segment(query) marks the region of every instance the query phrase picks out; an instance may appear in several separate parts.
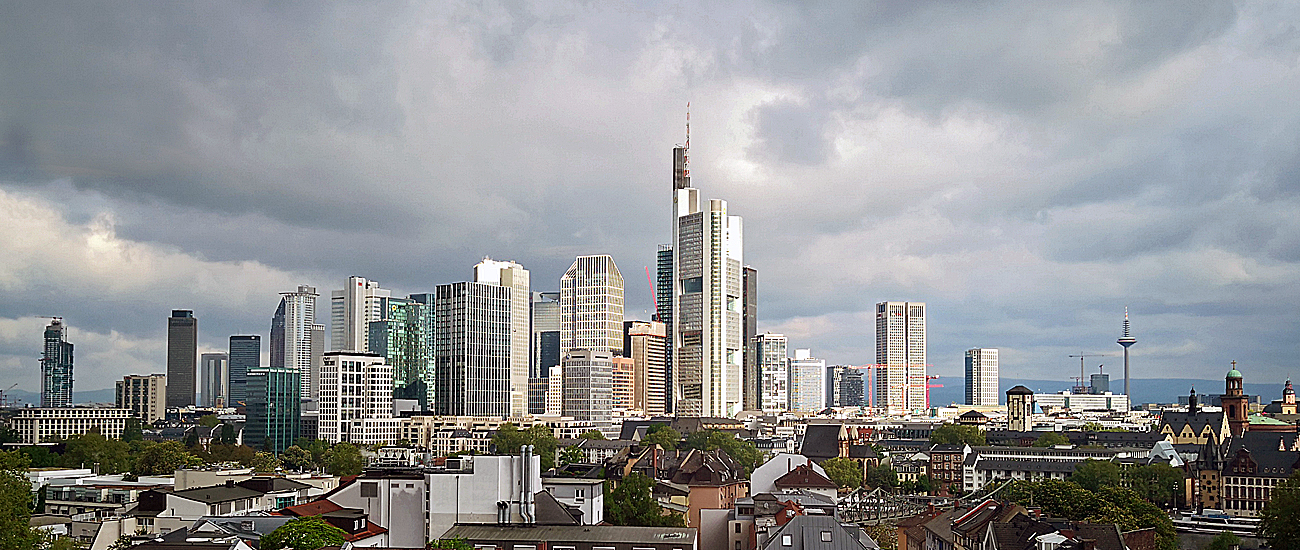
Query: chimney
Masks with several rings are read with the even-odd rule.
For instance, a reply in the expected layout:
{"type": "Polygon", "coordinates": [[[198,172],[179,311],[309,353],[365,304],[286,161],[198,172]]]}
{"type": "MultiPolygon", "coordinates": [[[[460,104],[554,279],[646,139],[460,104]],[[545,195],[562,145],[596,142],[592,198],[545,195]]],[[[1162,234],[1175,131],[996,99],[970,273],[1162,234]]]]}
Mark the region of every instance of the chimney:
{"type": "Polygon", "coordinates": [[[233,488],[235,485],[235,483],[233,479],[229,479],[225,481],[225,486],[229,488],[233,488]]]}

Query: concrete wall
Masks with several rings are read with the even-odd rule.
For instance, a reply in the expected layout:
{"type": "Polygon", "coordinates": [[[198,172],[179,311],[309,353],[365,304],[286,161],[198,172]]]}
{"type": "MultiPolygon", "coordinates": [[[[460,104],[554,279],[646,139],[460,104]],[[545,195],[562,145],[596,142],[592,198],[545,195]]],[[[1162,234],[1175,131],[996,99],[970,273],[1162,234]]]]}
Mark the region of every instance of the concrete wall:
{"type": "MultiPolygon", "coordinates": [[[[510,522],[522,522],[522,517],[519,513],[519,503],[522,483],[521,456],[474,456],[474,474],[446,473],[426,474],[429,488],[428,523],[429,539],[436,539],[458,522],[483,523],[493,524],[497,522],[497,503],[501,501],[509,502],[510,522]]],[[[529,470],[530,484],[534,492],[543,490],[540,472],[540,457],[533,455],[529,470]]],[[[400,546],[394,542],[391,546],[400,546]]]]}

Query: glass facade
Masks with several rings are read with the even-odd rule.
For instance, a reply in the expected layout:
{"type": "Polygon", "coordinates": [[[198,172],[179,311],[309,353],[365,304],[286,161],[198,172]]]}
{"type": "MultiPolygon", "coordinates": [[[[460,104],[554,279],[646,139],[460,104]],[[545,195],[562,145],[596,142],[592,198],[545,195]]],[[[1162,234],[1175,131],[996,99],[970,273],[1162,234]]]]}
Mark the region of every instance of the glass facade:
{"type": "Polygon", "coordinates": [[[246,377],[249,370],[260,367],[261,340],[260,335],[235,335],[229,337],[228,392],[228,406],[238,407],[246,405],[246,377]]]}
{"type": "Polygon", "coordinates": [[[249,370],[246,377],[247,399],[244,444],[259,450],[265,450],[279,453],[293,444],[299,434],[300,410],[300,374],[296,369],[267,367],[249,370]]]}
{"type": "Polygon", "coordinates": [[[371,352],[383,356],[393,371],[393,399],[414,399],[419,402],[421,410],[429,410],[427,377],[434,363],[434,318],[431,294],[420,294],[407,299],[397,298],[381,298],[382,320],[369,323],[369,339],[371,352]]]}
{"type": "Polygon", "coordinates": [[[44,332],[44,348],[41,362],[42,376],[41,407],[68,407],[72,405],[73,369],[73,344],[67,342],[67,328],[61,319],[54,319],[44,332]]]}

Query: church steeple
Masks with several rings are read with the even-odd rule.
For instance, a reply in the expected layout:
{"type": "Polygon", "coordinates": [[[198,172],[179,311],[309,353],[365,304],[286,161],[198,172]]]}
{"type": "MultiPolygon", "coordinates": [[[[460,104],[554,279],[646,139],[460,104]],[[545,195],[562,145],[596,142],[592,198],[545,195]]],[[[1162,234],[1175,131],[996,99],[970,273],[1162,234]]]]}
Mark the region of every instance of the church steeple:
{"type": "Polygon", "coordinates": [[[1228,418],[1231,433],[1235,437],[1240,437],[1248,429],[1249,423],[1247,412],[1247,398],[1243,390],[1243,377],[1236,367],[1235,359],[1232,363],[1232,368],[1225,377],[1225,394],[1221,396],[1224,413],[1228,418]]]}

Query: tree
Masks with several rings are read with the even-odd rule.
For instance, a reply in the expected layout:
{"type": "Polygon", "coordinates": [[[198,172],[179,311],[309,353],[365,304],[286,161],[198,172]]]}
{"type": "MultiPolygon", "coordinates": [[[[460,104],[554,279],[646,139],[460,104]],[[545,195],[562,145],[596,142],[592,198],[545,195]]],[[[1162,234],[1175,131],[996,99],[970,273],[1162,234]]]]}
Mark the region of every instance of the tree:
{"type": "Polygon", "coordinates": [[[426,550],[476,550],[467,542],[461,538],[451,538],[449,539],[439,539],[434,541],[430,541],[426,546],[426,550]]]}
{"type": "Polygon", "coordinates": [[[654,481],[645,475],[633,472],[624,478],[614,490],[610,491],[605,502],[605,519],[615,525],[665,527],[685,527],[684,519],[680,514],[672,513],[665,515],[664,511],[653,498],[652,493],[654,481]]]}
{"type": "Polygon", "coordinates": [[[828,478],[841,489],[850,489],[861,487],[863,482],[863,475],[861,465],[857,462],[847,458],[835,457],[824,461],[821,465],[826,472],[828,478]]]}
{"type": "Polygon", "coordinates": [[[1090,491],[1097,491],[1104,486],[1115,486],[1120,484],[1120,471],[1117,465],[1109,461],[1088,459],[1078,465],[1069,480],[1090,491]]]}
{"type": "Polygon", "coordinates": [[[933,482],[929,475],[919,475],[915,483],[915,491],[920,494],[929,494],[933,489],[933,482]]]}
{"type": "Polygon", "coordinates": [[[310,453],[297,445],[293,445],[284,450],[281,456],[282,461],[290,467],[301,472],[311,467],[312,463],[312,457],[310,453]]]}
{"type": "Polygon", "coordinates": [[[603,433],[598,430],[593,429],[584,432],[578,436],[582,439],[601,440],[605,440],[607,439],[603,433]]]}
{"type": "Polygon", "coordinates": [[[325,454],[326,469],[331,475],[342,476],[360,474],[365,464],[359,448],[349,443],[339,443],[330,448],[325,454]]]}
{"type": "Polygon", "coordinates": [[[1129,487],[1151,502],[1165,506],[1173,506],[1176,497],[1182,492],[1184,477],[1183,471],[1162,463],[1150,464],[1152,465],[1134,467],[1125,472],[1129,487]]]}
{"type": "Polygon", "coordinates": [[[220,440],[221,443],[230,445],[235,443],[237,438],[236,435],[236,430],[233,424],[223,424],[221,429],[220,440]]]}
{"type": "Polygon", "coordinates": [[[205,462],[214,463],[233,462],[246,466],[250,465],[257,452],[255,449],[246,445],[239,445],[219,443],[211,443],[206,451],[206,455],[201,455],[205,462]]]}
{"type": "Polygon", "coordinates": [[[987,444],[984,432],[975,426],[968,426],[953,424],[944,424],[931,432],[930,442],[936,444],[965,444],[973,446],[979,446],[987,444]]]}
{"type": "Polygon", "coordinates": [[[656,424],[649,427],[645,436],[642,440],[642,444],[648,446],[652,444],[657,444],[666,450],[674,450],[682,440],[681,434],[667,425],[661,424],[656,424]]]}
{"type": "Polygon", "coordinates": [[[189,466],[196,466],[201,464],[201,460],[191,454],[181,443],[173,441],[149,444],[140,452],[131,471],[136,475],[159,476],[171,475],[178,469],[189,466]]]}
{"type": "Polygon", "coordinates": [[[585,459],[585,454],[582,449],[575,445],[566,447],[560,451],[559,464],[563,466],[569,464],[582,463],[585,459]]]}
{"type": "Polygon", "coordinates": [[[65,467],[76,468],[90,468],[99,463],[100,472],[106,474],[116,474],[130,469],[133,463],[128,444],[122,441],[104,438],[97,430],[92,430],[86,433],[68,438],[61,462],[65,467]]]}
{"type": "Polygon", "coordinates": [[[1274,487],[1270,494],[1271,500],[1266,503],[1261,515],[1259,531],[1272,548],[1300,548],[1300,468],[1286,480],[1274,487]]]}
{"type": "Polygon", "coordinates": [[[19,448],[19,451],[28,457],[30,467],[35,468],[48,468],[57,467],[61,464],[61,459],[60,455],[50,452],[48,448],[43,446],[27,446],[19,448]]]}
{"type": "Polygon", "coordinates": [[[295,443],[295,445],[311,453],[313,465],[320,470],[326,466],[325,456],[330,447],[329,443],[320,439],[312,440],[307,440],[303,438],[299,438],[295,443]]]}
{"type": "Polygon", "coordinates": [[[682,446],[703,451],[721,450],[741,464],[744,471],[744,476],[748,477],[753,470],[761,464],[764,455],[751,442],[743,441],[728,433],[718,430],[704,430],[689,434],[682,446]]]}
{"type": "Polygon", "coordinates": [[[867,484],[876,488],[884,488],[891,491],[898,486],[898,480],[896,472],[889,466],[877,466],[869,470],[867,474],[867,484]]]}
{"type": "Polygon", "coordinates": [[[505,423],[497,430],[492,439],[492,445],[498,455],[519,455],[522,445],[534,445],[534,453],[540,457],[542,471],[553,469],[555,465],[556,451],[558,443],[549,427],[540,424],[532,426],[526,430],[520,430],[512,423],[505,423]]]}
{"type": "Polygon", "coordinates": [[[346,532],[331,524],[320,516],[309,516],[292,519],[270,533],[261,537],[259,541],[259,550],[318,550],[325,546],[342,546],[346,541],[345,537],[346,532]]]}
{"type": "Polygon", "coordinates": [[[130,417],[125,420],[125,425],[121,440],[128,443],[135,441],[139,441],[143,440],[143,434],[142,423],[140,419],[134,417],[130,417]]]}
{"type": "Polygon", "coordinates": [[[213,428],[217,426],[221,423],[217,416],[213,414],[209,414],[200,417],[197,422],[201,426],[208,428],[213,428]]]}
{"type": "Polygon", "coordinates": [[[29,526],[31,512],[30,507],[32,502],[31,485],[25,476],[31,460],[25,453],[0,451],[0,539],[7,548],[34,548],[38,541],[38,535],[29,526]]]}
{"type": "Polygon", "coordinates": [[[1114,486],[1102,486],[1098,492],[1089,491],[1072,482],[1056,480],[1045,480],[1037,482],[1014,481],[1003,492],[1003,497],[1026,506],[1039,506],[1047,514],[1066,518],[1070,520],[1117,524],[1122,532],[1155,527],[1157,547],[1163,550],[1173,550],[1178,547],[1177,536],[1169,517],[1163,510],[1147,501],[1131,489],[1114,486]]]}
{"type": "Polygon", "coordinates": [[[1241,543],[1241,538],[1232,533],[1224,531],[1215,537],[1206,548],[1206,550],[1236,550],[1241,543]]]}
{"type": "Polygon", "coordinates": [[[1040,447],[1044,448],[1059,445],[1067,445],[1071,443],[1068,438],[1061,434],[1056,432],[1047,432],[1042,435],[1033,443],[1032,447],[1040,447]]]}
{"type": "Polygon", "coordinates": [[[253,471],[259,473],[268,473],[276,471],[280,467],[281,462],[273,453],[265,452],[257,452],[249,464],[253,471]]]}

